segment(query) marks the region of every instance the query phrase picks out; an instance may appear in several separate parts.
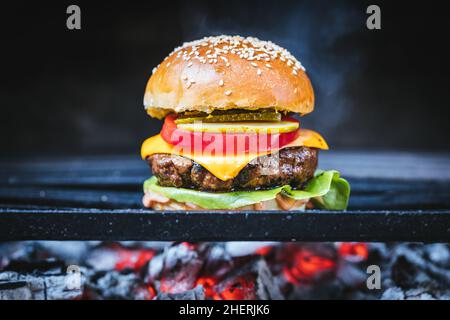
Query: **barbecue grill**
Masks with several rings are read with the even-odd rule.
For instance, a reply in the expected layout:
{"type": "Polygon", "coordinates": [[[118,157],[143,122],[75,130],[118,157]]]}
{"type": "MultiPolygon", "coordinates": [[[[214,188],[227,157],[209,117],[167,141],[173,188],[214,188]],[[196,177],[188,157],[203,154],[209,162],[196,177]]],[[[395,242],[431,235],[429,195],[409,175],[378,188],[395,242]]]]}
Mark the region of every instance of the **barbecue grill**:
{"type": "Polygon", "coordinates": [[[352,241],[378,242],[397,241],[450,242],[450,154],[377,153],[371,152],[329,152],[321,154],[321,169],[338,168],[353,187],[348,211],[330,211],[312,210],[305,212],[265,211],[184,211],[164,212],[141,209],[142,183],[149,175],[147,164],[133,156],[42,159],[22,161],[3,161],[0,170],[0,241],[25,240],[102,240],[215,241],[247,240],[254,241],[352,241]]]}

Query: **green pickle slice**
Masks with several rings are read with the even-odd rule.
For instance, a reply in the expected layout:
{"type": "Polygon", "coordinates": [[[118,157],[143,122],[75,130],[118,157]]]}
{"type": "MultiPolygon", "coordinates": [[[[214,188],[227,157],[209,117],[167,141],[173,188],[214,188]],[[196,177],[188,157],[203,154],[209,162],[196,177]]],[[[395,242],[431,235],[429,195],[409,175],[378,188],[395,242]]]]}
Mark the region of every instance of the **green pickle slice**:
{"type": "Polygon", "coordinates": [[[192,123],[198,121],[207,122],[205,123],[228,122],[255,121],[281,121],[281,113],[277,112],[273,110],[263,110],[265,111],[258,110],[257,112],[253,111],[242,112],[218,113],[214,113],[207,115],[203,115],[191,116],[187,115],[177,118],[174,123],[179,124],[192,123]]]}

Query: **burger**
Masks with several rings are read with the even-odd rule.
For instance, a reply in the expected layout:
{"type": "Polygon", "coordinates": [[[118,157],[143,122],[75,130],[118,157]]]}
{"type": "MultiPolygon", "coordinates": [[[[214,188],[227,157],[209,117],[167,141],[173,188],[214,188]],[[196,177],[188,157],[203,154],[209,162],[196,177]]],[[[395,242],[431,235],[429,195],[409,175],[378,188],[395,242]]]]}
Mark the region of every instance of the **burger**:
{"type": "Polygon", "coordinates": [[[145,89],[144,104],[147,113],[151,116],[164,121],[160,134],[149,138],[142,143],[141,155],[150,165],[153,176],[144,183],[143,206],[157,210],[300,210],[315,208],[342,210],[347,207],[350,190],[349,185],[336,170],[323,171],[317,170],[319,150],[328,150],[328,145],[320,134],[302,127],[300,118],[314,110],[314,91],[301,63],[285,49],[269,41],[264,41],[251,37],[229,36],[221,35],[186,43],[176,49],[158,66],[154,69],[145,89]]]}

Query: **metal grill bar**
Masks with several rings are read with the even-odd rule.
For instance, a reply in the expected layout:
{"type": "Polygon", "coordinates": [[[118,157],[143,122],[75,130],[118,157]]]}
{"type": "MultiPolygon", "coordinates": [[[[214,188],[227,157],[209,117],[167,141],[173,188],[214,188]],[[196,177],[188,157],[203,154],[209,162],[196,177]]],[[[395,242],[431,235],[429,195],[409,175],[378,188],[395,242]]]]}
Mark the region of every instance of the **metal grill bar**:
{"type": "Polygon", "coordinates": [[[168,241],[236,241],[240,240],[251,241],[354,241],[377,242],[402,241],[435,242],[450,242],[450,211],[426,211],[422,212],[402,211],[358,211],[336,212],[331,211],[287,212],[262,211],[232,212],[223,211],[219,212],[164,212],[145,210],[106,210],[90,209],[68,210],[0,209],[0,241],[23,240],[145,240],[168,241]]]}

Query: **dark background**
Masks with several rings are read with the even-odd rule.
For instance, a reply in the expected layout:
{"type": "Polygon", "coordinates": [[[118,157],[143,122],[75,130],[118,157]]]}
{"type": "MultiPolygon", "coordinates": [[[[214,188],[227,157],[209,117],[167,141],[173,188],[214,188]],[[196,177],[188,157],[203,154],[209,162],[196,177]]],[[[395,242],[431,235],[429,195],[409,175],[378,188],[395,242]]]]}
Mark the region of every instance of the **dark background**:
{"type": "Polygon", "coordinates": [[[230,34],[251,35],[280,44],[292,52],[305,66],[316,91],[316,111],[303,119],[303,126],[322,132],[333,149],[364,149],[449,151],[448,127],[449,111],[448,101],[449,85],[448,14],[443,1],[412,2],[402,1],[216,1],[190,2],[165,1],[156,3],[123,1],[60,2],[51,6],[45,0],[34,3],[2,4],[0,22],[1,47],[0,56],[1,77],[0,92],[1,113],[0,134],[2,156],[71,155],[138,153],[142,140],[160,130],[161,123],[146,116],[142,104],[144,88],[153,67],[182,42],[209,35],[230,34]],[[77,3],[82,9],[82,31],[69,31],[66,27],[66,7],[77,3]],[[373,3],[380,5],[382,12],[382,30],[370,31],[366,28],[366,7],[373,3]]]}

